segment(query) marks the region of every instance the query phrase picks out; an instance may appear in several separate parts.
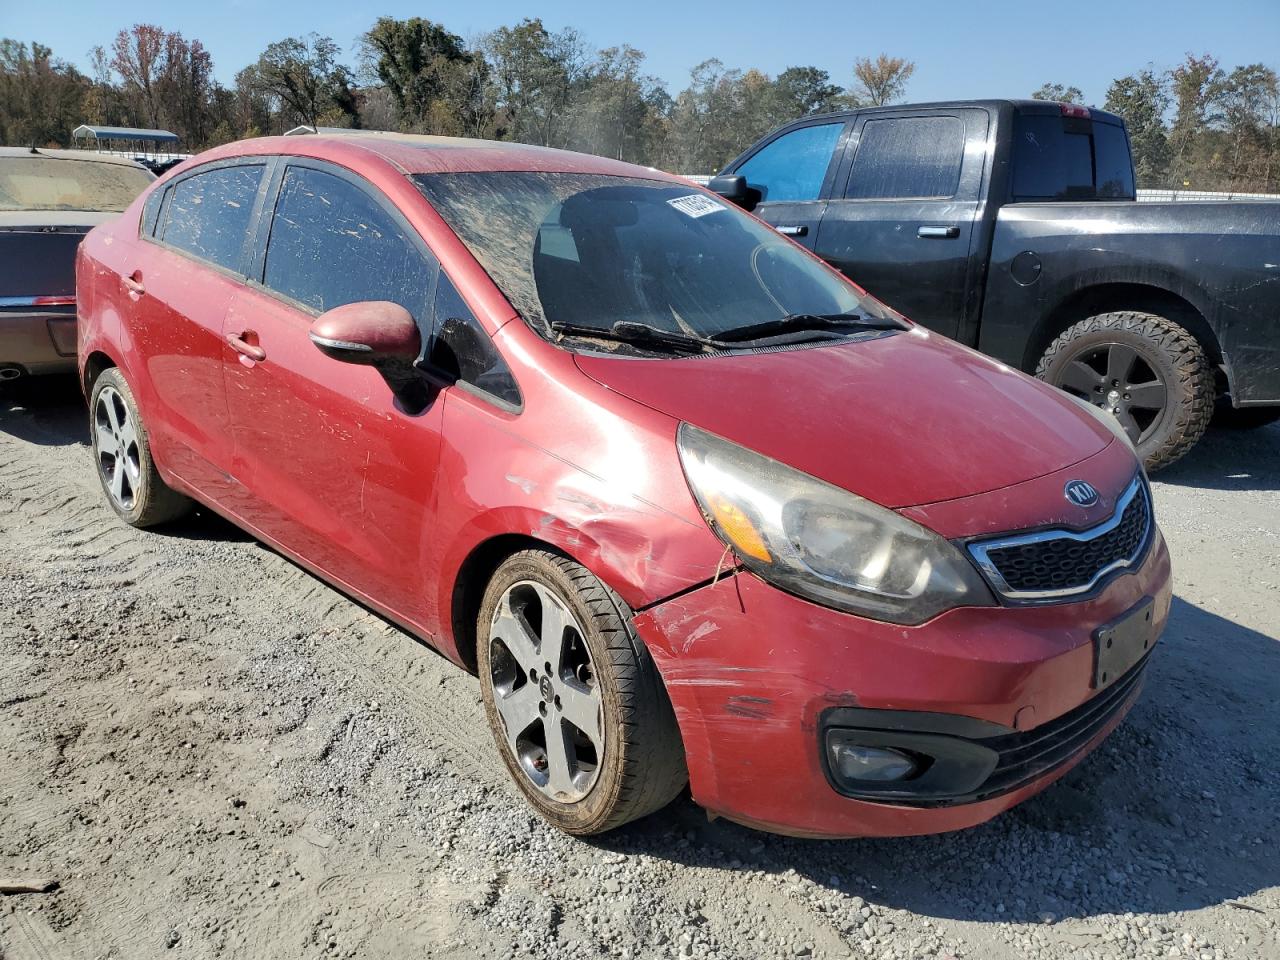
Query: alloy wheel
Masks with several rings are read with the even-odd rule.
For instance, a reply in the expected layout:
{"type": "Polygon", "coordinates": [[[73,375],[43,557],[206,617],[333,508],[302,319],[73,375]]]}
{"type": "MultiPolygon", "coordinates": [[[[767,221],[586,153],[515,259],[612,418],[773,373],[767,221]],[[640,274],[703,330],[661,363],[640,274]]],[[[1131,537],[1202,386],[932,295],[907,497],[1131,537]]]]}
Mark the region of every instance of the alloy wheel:
{"type": "Polygon", "coordinates": [[[490,629],[490,660],[494,703],[505,730],[505,741],[526,777],[541,793],[558,802],[573,803],[588,795],[597,780],[604,751],[602,698],[597,674],[580,624],[560,597],[541,583],[522,581],[510,586],[497,605],[490,629]]]}
{"type": "Polygon", "coordinates": [[[1131,345],[1113,342],[1091,345],[1071,358],[1057,374],[1055,385],[1112,414],[1116,418],[1135,445],[1149,437],[1158,427],[1167,404],[1167,387],[1153,363],[1148,362],[1136,348],[1131,345]]]}
{"type": "Polygon", "coordinates": [[[133,508],[138,494],[141,472],[137,431],[132,417],[123,397],[114,387],[104,386],[98,393],[94,411],[94,446],[98,468],[105,487],[118,508],[127,511],[133,508]]]}

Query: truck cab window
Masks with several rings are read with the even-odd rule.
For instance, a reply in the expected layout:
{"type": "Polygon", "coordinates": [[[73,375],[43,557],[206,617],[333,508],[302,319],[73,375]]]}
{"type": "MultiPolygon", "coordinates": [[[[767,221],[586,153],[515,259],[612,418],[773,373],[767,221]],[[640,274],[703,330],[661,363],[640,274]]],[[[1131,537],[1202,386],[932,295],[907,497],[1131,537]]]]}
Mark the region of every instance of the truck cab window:
{"type": "Polygon", "coordinates": [[[803,127],[785,134],[769,143],[735,170],[736,174],[745,177],[749,185],[762,193],[762,202],[790,201],[795,202],[817,200],[843,126],[843,121],[803,127]]]}
{"type": "Polygon", "coordinates": [[[868,120],[863,127],[845,195],[849,199],[945,198],[954,197],[959,181],[964,150],[964,128],[959,118],[948,116],[930,116],[868,120]]]}

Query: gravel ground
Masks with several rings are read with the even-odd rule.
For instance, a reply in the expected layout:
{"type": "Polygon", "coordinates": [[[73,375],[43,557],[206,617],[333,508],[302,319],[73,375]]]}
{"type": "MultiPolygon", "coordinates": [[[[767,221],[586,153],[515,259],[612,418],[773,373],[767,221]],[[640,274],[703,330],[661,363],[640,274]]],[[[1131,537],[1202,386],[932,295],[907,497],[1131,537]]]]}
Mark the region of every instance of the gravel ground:
{"type": "Polygon", "coordinates": [[[595,841],[568,839],[529,815],[492,748],[474,679],[215,517],[202,514],[164,533],[139,533],[120,524],[105,505],[90,467],[80,407],[65,389],[26,402],[0,401],[0,879],[54,877],[57,891],[0,897],[0,960],[81,958],[586,957],[1125,958],[1274,958],[1280,955],[1280,737],[1276,723],[1280,678],[1280,425],[1244,433],[1216,432],[1154,485],[1158,514],[1174,553],[1177,587],[1172,617],[1139,706],[1100,750],[1047,793],[973,831],[928,838],[817,843],[765,835],[706,817],[686,798],[647,820],[595,841]]]}

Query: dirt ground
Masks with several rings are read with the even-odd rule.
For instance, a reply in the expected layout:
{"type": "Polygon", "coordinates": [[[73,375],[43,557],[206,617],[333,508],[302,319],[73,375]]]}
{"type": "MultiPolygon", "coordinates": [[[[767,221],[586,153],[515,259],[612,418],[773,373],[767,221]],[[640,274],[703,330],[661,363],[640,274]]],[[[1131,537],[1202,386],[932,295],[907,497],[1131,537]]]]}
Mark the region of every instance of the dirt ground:
{"type": "Polygon", "coordinates": [[[1123,958],[1280,958],[1280,425],[1243,433],[1216,432],[1155,483],[1156,510],[1174,553],[1177,599],[1142,702],[1103,748],[1047,793],[982,827],[957,834],[904,840],[820,842],[776,838],[707,818],[688,800],[605,838],[586,842],[555,833],[528,814],[492,748],[474,679],[217,518],[204,514],[157,534],[125,528],[105,505],[92,470],[77,396],[65,385],[30,402],[0,401],[0,880],[53,877],[57,891],[0,897],[0,960],[83,958],[590,957],[1123,958]]]}

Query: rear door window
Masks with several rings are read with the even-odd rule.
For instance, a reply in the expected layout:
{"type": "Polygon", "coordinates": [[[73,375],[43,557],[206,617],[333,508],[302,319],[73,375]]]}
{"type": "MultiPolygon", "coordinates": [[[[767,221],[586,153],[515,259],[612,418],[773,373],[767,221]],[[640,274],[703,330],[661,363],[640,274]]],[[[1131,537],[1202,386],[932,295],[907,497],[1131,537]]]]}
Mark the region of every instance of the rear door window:
{"type": "Polygon", "coordinates": [[[158,234],[161,241],[217,266],[236,272],[241,270],[241,259],[265,165],[260,164],[221,167],[184,178],[172,186],[158,234]]]}
{"type": "Polygon", "coordinates": [[[746,178],[748,184],[761,192],[763,202],[800,202],[818,199],[839,138],[844,126],[842,121],[803,127],[785,134],[772,141],[738,167],[734,172],[746,178]]]}
{"type": "Polygon", "coordinates": [[[930,116],[867,120],[863,126],[845,194],[850,199],[947,198],[954,196],[959,182],[964,150],[964,129],[960,118],[950,116],[930,116]]]}
{"type": "Polygon", "coordinates": [[[309,167],[290,166],[285,174],[275,208],[265,259],[263,286],[319,313],[352,302],[384,300],[401,304],[421,323],[436,270],[406,233],[406,229],[364,189],[342,177],[309,167]]]}

